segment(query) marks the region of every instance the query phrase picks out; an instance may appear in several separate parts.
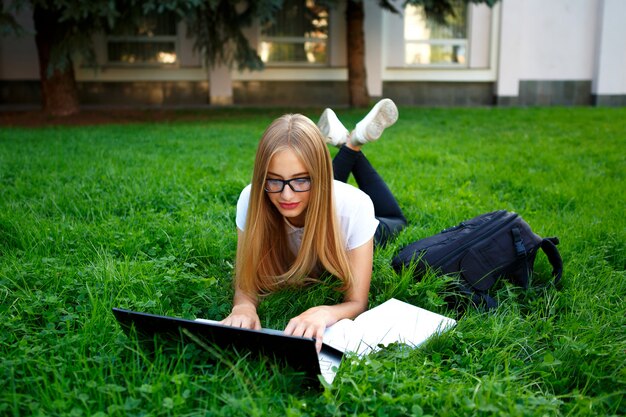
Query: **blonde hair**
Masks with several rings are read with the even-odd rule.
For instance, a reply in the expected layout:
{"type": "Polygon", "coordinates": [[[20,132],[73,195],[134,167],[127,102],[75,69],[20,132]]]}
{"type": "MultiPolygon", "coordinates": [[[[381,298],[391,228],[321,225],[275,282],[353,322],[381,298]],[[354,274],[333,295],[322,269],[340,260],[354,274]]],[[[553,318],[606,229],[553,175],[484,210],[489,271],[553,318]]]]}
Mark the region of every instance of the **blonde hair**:
{"type": "Polygon", "coordinates": [[[245,229],[241,240],[238,244],[236,267],[236,287],[251,295],[266,294],[288,284],[301,284],[315,279],[309,275],[320,266],[343,282],[342,291],[351,288],[353,280],[344,240],[340,230],[334,207],[332,162],[322,134],[311,120],[300,114],[287,114],[273,121],[264,133],[257,148],[245,229]],[[311,187],[301,246],[296,257],[289,248],[284,218],[272,204],[264,189],[269,164],[273,156],[285,150],[290,150],[299,157],[311,177],[311,187]]]}

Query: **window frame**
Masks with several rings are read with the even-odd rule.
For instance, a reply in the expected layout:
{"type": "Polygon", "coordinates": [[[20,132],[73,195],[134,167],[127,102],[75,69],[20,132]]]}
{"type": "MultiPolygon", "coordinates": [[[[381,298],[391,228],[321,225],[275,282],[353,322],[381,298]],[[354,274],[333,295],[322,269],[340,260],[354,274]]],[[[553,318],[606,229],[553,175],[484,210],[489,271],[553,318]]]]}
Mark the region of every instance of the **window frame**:
{"type": "Polygon", "coordinates": [[[324,62],[292,61],[263,61],[266,67],[316,67],[321,68],[330,66],[331,30],[331,18],[332,8],[325,6],[327,14],[327,27],[326,25],[327,34],[326,38],[287,36],[267,36],[263,34],[263,28],[259,24],[258,29],[257,53],[262,60],[263,52],[263,43],[289,44],[304,44],[308,42],[325,45],[326,58],[324,62]]]}
{"type": "MultiPolygon", "coordinates": [[[[423,39],[406,39],[403,29],[403,65],[408,68],[412,68],[435,69],[439,68],[450,69],[468,69],[470,64],[471,42],[470,43],[471,25],[471,17],[472,9],[469,4],[463,2],[463,6],[466,7],[465,38],[445,38],[423,39]],[[417,63],[407,63],[407,45],[454,46],[465,48],[465,62],[461,63],[455,62],[417,63]]],[[[406,22],[403,17],[403,24],[406,25],[406,22]]],[[[407,7],[417,7],[415,6],[407,5],[407,7]]]]}
{"type": "Polygon", "coordinates": [[[104,39],[104,57],[105,65],[109,67],[132,68],[178,68],[180,65],[180,47],[179,30],[180,22],[175,19],[174,24],[175,30],[175,34],[171,35],[156,35],[152,36],[146,35],[123,35],[105,34],[104,39]],[[124,42],[142,44],[140,43],[150,44],[148,43],[172,42],[174,46],[174,53],[176,57],[175,61],[171,63],[163,62],[145,62],[147,61],[136,62],[112,61],[109,55],[109,44],[112,42],[124,42]]]}

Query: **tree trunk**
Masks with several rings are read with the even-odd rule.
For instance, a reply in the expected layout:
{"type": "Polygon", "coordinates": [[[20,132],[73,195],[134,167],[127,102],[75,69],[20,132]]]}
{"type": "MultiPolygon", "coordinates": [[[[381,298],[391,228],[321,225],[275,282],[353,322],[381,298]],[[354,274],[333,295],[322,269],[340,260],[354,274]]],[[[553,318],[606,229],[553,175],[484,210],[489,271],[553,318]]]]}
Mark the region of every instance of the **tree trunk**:
{"type": "Polygon", "coordinates": [[[365,62],[365,41],[363,27],[364,29],[364,10],[363,1],[355,0],[348,0],[346,13],[347,25],[348,80],[350,103],[351,107],[365,107],[369,105],[370,99],[366,84],[367,80],[365,62]]]}
{"type": "Polygon", "coordinates": [[[33,16],[36,34],[35,39],[38,52],[42,101],[42,108],[45,113],[57,116],[65,116],[77,113],[80,111],[77,86],[71,57],[66,57],[66,61],[60,67],[56,66],[53,71],[49,70],[53,48],[62,41],[67,29],[63,23],[59,22],[60,15],[54,10],[34,6],[33,16]]]}

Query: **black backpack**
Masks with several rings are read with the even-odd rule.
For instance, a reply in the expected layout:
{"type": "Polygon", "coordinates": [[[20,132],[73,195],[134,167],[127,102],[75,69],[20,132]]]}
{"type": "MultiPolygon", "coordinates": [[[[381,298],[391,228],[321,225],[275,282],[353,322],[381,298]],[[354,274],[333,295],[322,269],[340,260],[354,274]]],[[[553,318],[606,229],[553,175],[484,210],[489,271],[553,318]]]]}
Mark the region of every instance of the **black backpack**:
{"type": "Polygon", "coordinates": [[[414,264],[416,277],[419,278],[430,268],[446,274],[458,274],[461,279],[457,282],[458,290],[466,295],[476,305],[484,305],[489,309],[495,307],[498,303],[486,293],[495,283],[499,277],[505,277],[520,287],[527,289],[538,249],[542,248],[553,268],[552,273],[555,285],[559,283],[563,269],[562,259],[556,246],[559,242],[557,237],[542,238],[533,232],[528,224],[516,213],[500,210],[481,215],[444,230],[438,234],[414,242],[404,247],[392,261],[392,265],[397,272],[414,264]]]}

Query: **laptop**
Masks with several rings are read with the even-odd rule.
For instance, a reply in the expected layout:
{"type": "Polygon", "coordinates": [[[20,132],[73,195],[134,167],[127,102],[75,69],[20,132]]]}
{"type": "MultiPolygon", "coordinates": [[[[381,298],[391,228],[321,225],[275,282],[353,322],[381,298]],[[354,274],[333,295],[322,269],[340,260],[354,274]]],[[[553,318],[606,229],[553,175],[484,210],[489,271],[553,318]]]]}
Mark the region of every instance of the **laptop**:
{"type": "Polygon", "coordinates": [[[201,345],[208,344],[224,349],[234,349],[272,357],[288,365],[297,371],[303,372],[308,385],[321,385],[317,375],[321,375],[328,384],[332,383],[343,356],[341,351],[323,343],[321,353],[317,353],[315,345],[315,339],[310,338],[285,335],[282,331],[269,329],[255,330],[245,329],[223,325],[218,322],[204,319],[190,320],[167,316],[155,315],[117,308],[113,308],[113,313],[122,328],[127,332],[132,328],[141,336],[152,338],[156,333],[175,340],[191,340],[201,345]]]}

